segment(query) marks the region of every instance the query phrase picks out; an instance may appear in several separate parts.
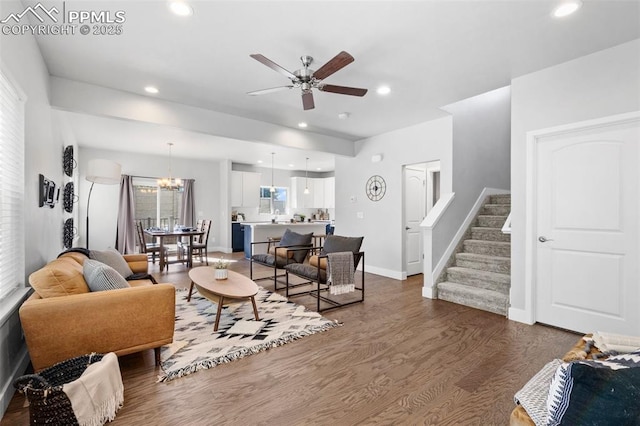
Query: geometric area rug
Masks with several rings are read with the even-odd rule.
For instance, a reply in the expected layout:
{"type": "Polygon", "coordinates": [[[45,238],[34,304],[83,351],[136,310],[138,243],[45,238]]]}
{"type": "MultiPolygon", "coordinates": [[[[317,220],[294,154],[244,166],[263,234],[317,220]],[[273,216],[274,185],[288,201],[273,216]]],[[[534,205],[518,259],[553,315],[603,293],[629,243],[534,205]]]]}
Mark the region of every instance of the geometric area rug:
{"type": "Polygon", "coordinates": [[[338,322],[326,319],[318,313],[289,301],[284,297],[260,287],[255,299],[261,321],[256,321],[250,301],[223,306],[218,331],[213,331],[216,314],[217,305],[202,296],[194,289],[190,302],[186,302],[187,292],[176,291],[176,314],[174,342],[161,348],[161,363],[162,373],[158,378],[158,382],[166,382],[201,370],[206,369],[297,340],[303,337],[342,325],[338,322]]]}

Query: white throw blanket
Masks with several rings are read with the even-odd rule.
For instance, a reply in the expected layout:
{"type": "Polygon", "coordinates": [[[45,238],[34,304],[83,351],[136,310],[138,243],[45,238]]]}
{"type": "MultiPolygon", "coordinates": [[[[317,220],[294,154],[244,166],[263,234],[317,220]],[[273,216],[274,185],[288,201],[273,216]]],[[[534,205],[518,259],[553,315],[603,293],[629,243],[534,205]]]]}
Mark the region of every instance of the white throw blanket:
{"type": "Polygon", "coordinates": [[[349,251],[345,252],[328,253],[327,277],[327,281],[329,284],[329,291],[331,295],[338,295],[355,291],[354,268],[354,264],[353,253],[349,251]]]}
{"type": "Polygon", "coordinates": [[[595,332],[593,335],[593,339],[596,346],[601,352],[609,352],[614,351],[620,353],[628,353],[636,351],[640,348],[640,337],[636,336],[628,336],[602,332],[595,332]]]}
{"type": "Polygon", "coordinates": [[[77,380],[63,385],[63,389],[70,401],[79,425],[96,426],[104,424],[115,419],[118,409],[122,407],[124,400],[124,388],[117,357],[114,353],[107,353],[100,361],[90,365],[77,380]]]}

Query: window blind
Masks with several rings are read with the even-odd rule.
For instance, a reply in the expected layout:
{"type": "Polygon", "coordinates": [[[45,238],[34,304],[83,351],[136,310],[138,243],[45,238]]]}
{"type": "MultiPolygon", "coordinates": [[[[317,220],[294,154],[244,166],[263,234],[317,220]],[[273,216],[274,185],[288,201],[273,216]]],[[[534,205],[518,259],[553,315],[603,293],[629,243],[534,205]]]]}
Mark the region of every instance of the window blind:
{"type": "Polygon", "coordinates": [[[9,295],[16,289],[24,286],[25,269],[24,248],[24,103],[17,91],[4,73],[0,69],[0,301],[9,295]]]}

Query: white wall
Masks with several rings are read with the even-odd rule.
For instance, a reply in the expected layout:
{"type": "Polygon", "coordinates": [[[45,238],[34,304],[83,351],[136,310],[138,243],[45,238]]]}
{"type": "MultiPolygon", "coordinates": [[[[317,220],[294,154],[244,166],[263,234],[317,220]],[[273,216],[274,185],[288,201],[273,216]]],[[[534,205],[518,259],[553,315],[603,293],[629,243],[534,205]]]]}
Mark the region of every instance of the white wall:
{"type": "Polygon", "coordinates": [[[452,134],[452,124],[450,116],[362,140],[356,143],[357,155],[353,158],[337,156],[335,172],[336,182],[336,195],[335,231],[336,235],[355,236],[364,236],[363,249],[366,253],[366,271],[399,279],[405,276],[403,256],[403,219],[402,215],[403,201],[403,165],[439,160],[441,161],[441,182],[442,192],[450,192],[452,185],[451,170],[452,150],[451,146],[452,134]],[[380,201],[375,202],[368,199],[365,190],[365,184],[371,175],[380,175],[386,180],[386,193],[380,201]],[[375,154],[383,154],[382,162],[372,163],[370,158],[375,154]],[[359,220],[357,212],[362,212],[363,218],[359,220]]]}
{"type": "MultiPolygon", "coordinates": [[[[63,211],[61,205],[57,205],[54,209],[38,207],[38,174],[41,173],[58,184],[63,183],[62,156],[64,144],[49,105],[49,79],[48,72],[34,38],[30,35],[18,36],[10,36],[2,35],[2,43],[0,54],[2,68],[15,82],[26,95],[25,116],[25,249],[26,256],[25,271],[25,283],[29,274],[56,256],[62,250],[62,229],[63,211]]],[[[3,414],[13,393],[11,383],[15,376],[23,374],[28,362],[25,343],[21,336],[17,309],[0,324],[0,409],[3,414]]],[[[21,3],[16,1],[1,1],[0,6],[0,16],[6,16],[10,13],[19,13],[24,9],[21,3]]]]}
{"type": "MultiPolygon", "coordinates": [[[[230,247],[229,241],[220,241],[230,237],[220,227],[229,225],[229,215],[227,206],[221,204],[220,177],[220,163],[216,161],[202,161],[172,157],[172,175],[175,177],[195,179],[194,192],[196,219],[211,219],[213,221],[208,243],[210,251],[230,247]]],[[[169,155],[148,155],[84,148],[80,148],[79,157],[79,191],[80,239],[75,245],[85,247],[85,224],[87,201],[90,184],[85,178],[87,162],[92,159],[109,159],[122,164],[122,174],[153,177],[165,177],[168,173],[169,155]]],[[[115,241],[119,195],[119,185],[105,185],[95,184],[91,195],[90,216],[90,247],[96,249],[114,247],[115,241]]]]}
{"type": "Polygon", "coordinates": [[[640,43],[639,39],[512,80],[511,180],[512,186],[511,303],[510,318],[526,321],[526,315],[522,312],[530,295],[526,295],[524,290],[525,276],[525,212],[527,160],[526,155],[526,138],[527,132],[580,121],[640,110],[640,43]]]}

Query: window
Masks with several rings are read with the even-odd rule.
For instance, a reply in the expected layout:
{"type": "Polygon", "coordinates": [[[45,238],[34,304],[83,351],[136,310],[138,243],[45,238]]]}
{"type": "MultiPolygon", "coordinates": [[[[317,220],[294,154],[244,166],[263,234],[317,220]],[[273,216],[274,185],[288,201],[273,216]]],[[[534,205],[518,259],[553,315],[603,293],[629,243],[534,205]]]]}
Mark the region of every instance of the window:
{"type": "Polygon", "coordinates": [[[276,191],[272,194],[270,191],[270,187],[266,187],[260,186],[260,202],[259,213],[272,214],[285,214],[287,207],[287,196],[288,188],[280,187],[275,187],[276,191]]]}
{"type": "Polygon", "coordinates": [[[176,225],[179,217],[179,209],[181,204],[182,192],[178,190],[171,190],[159,189],[156,180],[149,178],[134,178],[133,182],[134,194],[135,216],[135,221],[142,221],[145,228],[157,227],[171,229],[176,225]]]}
{"type": "Polygon", "coordinates": [[[24,140],[24,104],[15,88],[0,70],[0,222],[0,301],[16,289],[24,286],[24,270],[25,266],[24,251],[24,140]]]}

